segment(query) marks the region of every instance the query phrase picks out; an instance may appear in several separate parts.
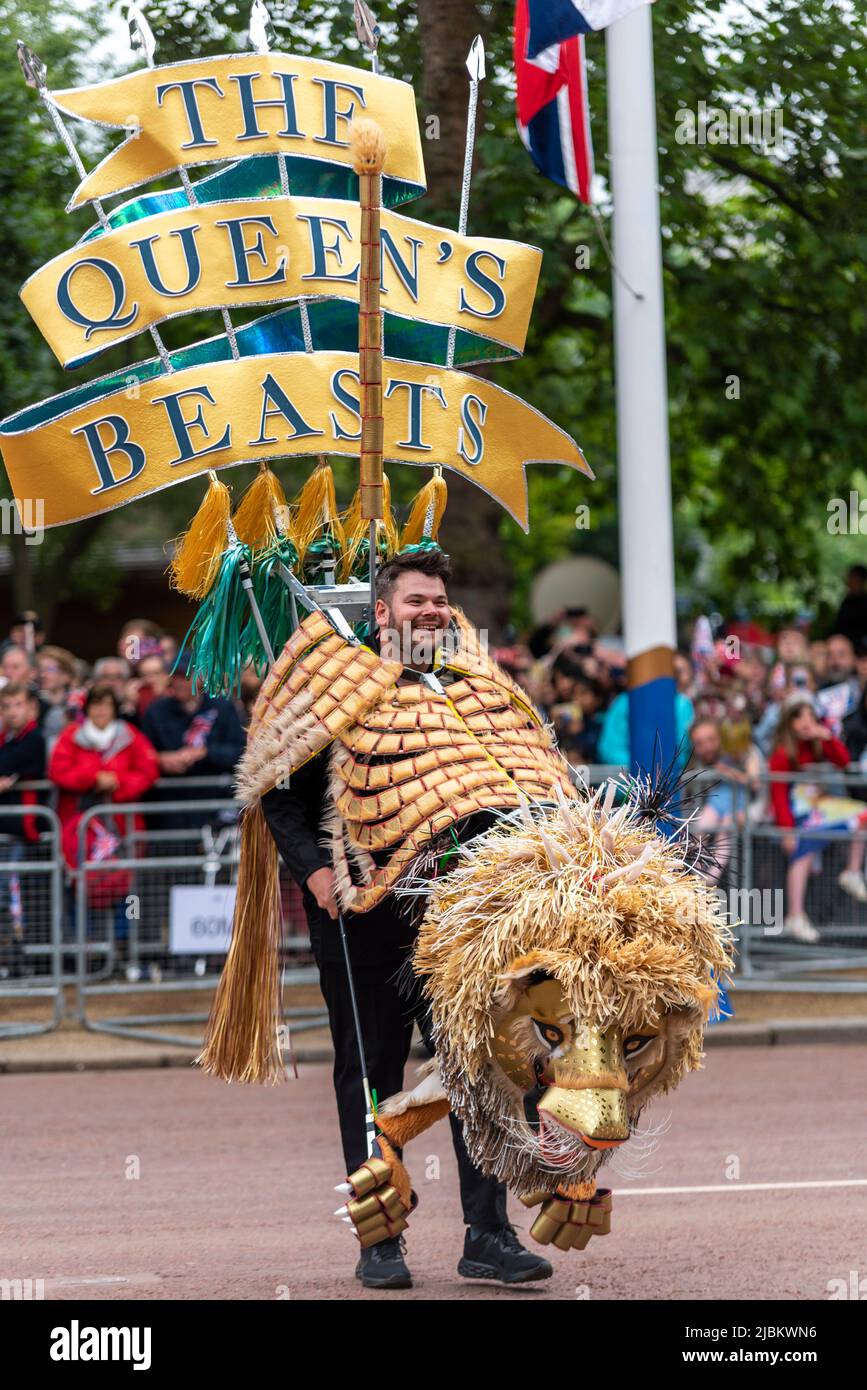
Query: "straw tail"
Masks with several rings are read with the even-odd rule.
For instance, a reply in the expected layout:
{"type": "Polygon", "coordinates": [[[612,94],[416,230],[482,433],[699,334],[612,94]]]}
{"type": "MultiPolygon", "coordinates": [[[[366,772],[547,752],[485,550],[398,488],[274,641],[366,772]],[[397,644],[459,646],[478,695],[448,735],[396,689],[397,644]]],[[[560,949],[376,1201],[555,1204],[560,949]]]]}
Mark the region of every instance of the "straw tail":
{"type": "Polygon", "coordinates": [[[366,520],[381,519],[383,515],[383,465],[382,318],[380,308],[381,264],[380,227],[381,193],[381,176],[386,150],[383,133],[374,121],[362,118],[353,122],[350,133],[353,166],[359,178],[359,198],[361,214],[361,251],[359,293],[359,340],[360,406],[362,431],[360,461],[361,516],[366,520]]]}
{"type": "Polygon", "coordinates": [[[285,1074],[280,1053],[278,1030],[282,1014],[279,959],[282,925],[278,854],[259,800],[242,813],[239,873],[231,942],[206,1029],[205,1043],[195,1062],[207,1072],[228,1082],[273,1083],[282,1080],[285,1074]]]}
{"type": "Polygon", "coordinates": [[[238,538],[254,551],[272,544],[279,534],[278,518],[288,516],[287,500],[281,484],[276,476],[266,465],[262,465],[257,475],[245,492],[232,518],[238,538]]]}
{"type": "Polygon", "coordinates": [[[448,494],[446,481],[441,474],[435,474],[422,488],[413,500],[410,512],[400,536],[400,549],[417,544],[424,539],[436,540],[447,503],[448,494]]]}
{"type": "Polygon", "coordinates": [[[229,489],[217,477],[215,473],[210,472],[208,490],[188,529],[177,539],[174,555],[168,570],[171,586],[190,597],[199,600],[204,599],[215,583],[222,559],[231,509],[229,489]]]}
{"type": "MultiPolygon", "coordinates": [[[[361,500],[361,490],[359,487],[353,498],[349,508],[342,518],[346,547],[339,572],[341,582],[346,582],[352,577],[365,578],[369,571],[369,524],[362,515],[361,500]]],[[[388,476],[383,474],[383,519],[376,521],[376,545],[378,562],[383,563],[397,553],[399,546],[399,533],[392,509],[390,483],[388,476]]]]}

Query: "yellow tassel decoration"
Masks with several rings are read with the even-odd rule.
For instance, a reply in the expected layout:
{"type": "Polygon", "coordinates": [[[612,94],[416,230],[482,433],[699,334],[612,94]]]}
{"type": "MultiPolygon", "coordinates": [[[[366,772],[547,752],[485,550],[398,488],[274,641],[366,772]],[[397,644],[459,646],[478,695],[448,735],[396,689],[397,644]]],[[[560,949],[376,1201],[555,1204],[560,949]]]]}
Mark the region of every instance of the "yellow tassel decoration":
{"type": "Polygon", "coordinates": [[[434,474],[414,498],[409,516],[400,535],[400,549],[417,544],[427,535],[436,540],[446,506],[448,493],[446,481],[441,474],[434,474]],[[429,520],[429,529],[425,526],[429,520]]]}
{"type": "Polygon", "coordinates": [[[230,946],[211,1010],[202,1051],[195,1061],[203,1070],[228,1082],[278,1082],[285,1077],[278,1037],[282,1008],[279,958],[282,927],[278,852],[262,811],[261,800],[242,813],[240,857],[235,912],[230,946]]]}
{"type": "Polygon", "coordinates": [[[187,531],[176,540],[174,556],[168,569],[171,586],[193,599],[202,600],[208,595],[216,579],[227,542],[227,529],[231,511],[230,490],[210,471],[208,490],[187,531]]]}
{"type": "Polygon", "coordinates": [[[333,473],[329,464],[322,460],[305,484],[295,501],[294,541],[298,554],[299,571],[311,543],[327,528],[331,529],[338,552],[342,553],[345,546],[345,537],[338,513],[333,473]]]}
{"type": "Polygon", "coordinates": [[[255,551],[263,548],[273,542],[278,534],[274,511],[280,509],[278,515],[285,520],[288,516],[287,499],[278,477],[263,463],[257,475],[245,492],[232,518],[239,540],[255,551]]]}

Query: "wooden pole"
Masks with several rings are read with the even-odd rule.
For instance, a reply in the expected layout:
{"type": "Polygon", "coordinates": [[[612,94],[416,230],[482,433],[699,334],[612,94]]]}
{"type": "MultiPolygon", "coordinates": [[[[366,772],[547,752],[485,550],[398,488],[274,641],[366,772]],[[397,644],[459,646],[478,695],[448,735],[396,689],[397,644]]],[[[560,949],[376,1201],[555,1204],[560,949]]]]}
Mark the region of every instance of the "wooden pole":
{"type": "Polygon", "coordinates": [[[361,213],[361,252],[359,290],[359,358],[361,426],[360,483],[361,516],[373,522],[383,518],[383,466],[382,317],[380,305],[381,261],[380,235],[381,175],[385,154],[385,143],[379,126],[371,120],[361,119],[354,122],[351,129],[353,164],[359,179],[359,198],[361,213]]]}

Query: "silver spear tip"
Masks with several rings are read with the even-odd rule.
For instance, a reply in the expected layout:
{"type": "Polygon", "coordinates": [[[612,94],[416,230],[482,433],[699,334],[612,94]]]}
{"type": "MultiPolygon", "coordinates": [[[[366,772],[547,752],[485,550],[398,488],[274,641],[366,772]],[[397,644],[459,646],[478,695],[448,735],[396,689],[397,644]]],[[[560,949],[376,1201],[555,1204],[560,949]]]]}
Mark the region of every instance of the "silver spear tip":
{"type": "Polygon", "coordinates": [[[260,54],[268,53],[276,43],[277,38],[269,10],[262,0],[253,0],[250,14],[249,35],[252,46],[260,54]]]}
{"type": "Polygon", "coordinates": [[[486,75],[485,62],[485,49],[481,35],[477,35],[473,41],[466,60],[466,65],[471,81],[476,83],[484,79],[486,75]]]}
{"type": "Polygon", "coordinates": [[[16,46],[17,56],[25,81],[28,86],[41,92],[46,88],[47,70],[45,65],[33,49],[19,39],[16,46]]]}
{"type": "Polygon", "coordinates": [[[353,0],[353,8],[356,31],[359,41],[365,50],[372,53],[376,52],[381,36],[381,31],[372,12],[364,0],[353,0]]]}
{"type": "Polygon", "coordinates": [[[143,11],[135,0],[131,0],[127,7],[127,20],[130,38],[130,45],[134,53],[141,53],[148,67],[153,67],[156,48],[156,40],[143,11]]]}

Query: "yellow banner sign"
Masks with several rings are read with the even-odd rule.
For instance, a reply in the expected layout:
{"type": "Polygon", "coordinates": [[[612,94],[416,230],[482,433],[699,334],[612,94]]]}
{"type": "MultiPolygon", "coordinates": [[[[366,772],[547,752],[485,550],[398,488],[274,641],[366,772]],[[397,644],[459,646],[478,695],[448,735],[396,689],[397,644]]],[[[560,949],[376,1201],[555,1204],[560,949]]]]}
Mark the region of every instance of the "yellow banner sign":
{"type": "MultiPolygon", "coordinates": [[[[22,299],[57,357],[66,367],[78,366],[95,354],[175,315],[224,306],[266,305],[305,296],[339,297],[357,302],[360,253],[360,209],[357,203],[311,198],[259,198],[183,208],[146,217],[79,244],[39,269],[21,289],[22,299]]],[[[387,211],[382,212],[382,307],[389,313],[465,330],[503,345],[506,355],[523,350],[541,262],[537,248],[494,238],[471,238],[387,211]]]]}
{"type": "Polygon", "coordinates": [[[96,86],[52,92],[52,99],[62,111],[105,125],[128,129],[128,138],[84,178],[69,204],[70,208],[138,186],[182,167],[275,153],[352,165],[347,132],[352,118],[362,114],[375,120],[383,132],[387,148],[383,174],[424,190],[424,171],[414,94],[410,84],[340,64],[273,53],[209,58],[142,70],[96,86]]]}
{"type": "MultiPolygon", "coordinates": [[[[45,528],[104,513],[173,483],[225,465],[320,453],[358,456],[360,436],[358,355],[349,352],[265,355],[192,367],[98,396],[99,383],[93,383],[88,403],[80,406],[81,388],[4,421],[0,438],[4,460],[25,526],[35,507],[45,528]]],[[[528,515],[525,464],[543,462],[565,464],[593,477],[575,441],[528,405],[488,381],[454,371],[385,358],[383,367],[385,461],[449,468],[460,473],[501,503],[526,531],[528,515]]]]}

